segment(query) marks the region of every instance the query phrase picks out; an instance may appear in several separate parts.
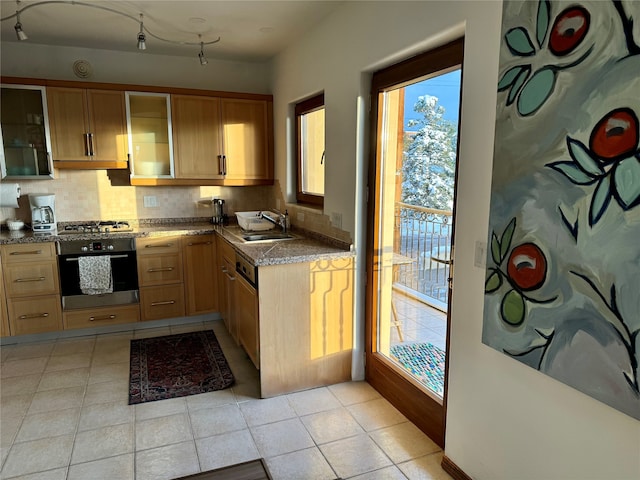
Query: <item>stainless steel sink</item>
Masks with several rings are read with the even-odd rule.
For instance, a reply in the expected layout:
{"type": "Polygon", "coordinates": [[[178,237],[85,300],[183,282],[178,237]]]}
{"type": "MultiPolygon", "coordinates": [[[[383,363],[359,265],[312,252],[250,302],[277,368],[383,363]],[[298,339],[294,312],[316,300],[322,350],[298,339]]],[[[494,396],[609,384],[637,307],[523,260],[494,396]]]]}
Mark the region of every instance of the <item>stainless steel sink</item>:
{"type": "Polygon", "coordinates": [[[247,242],[259,242],[272,241],[291,240],[296,238],[295,236],[287,233],[271,232],[265,233],[245,233],[241,235],[242,239],[247,242]]]}

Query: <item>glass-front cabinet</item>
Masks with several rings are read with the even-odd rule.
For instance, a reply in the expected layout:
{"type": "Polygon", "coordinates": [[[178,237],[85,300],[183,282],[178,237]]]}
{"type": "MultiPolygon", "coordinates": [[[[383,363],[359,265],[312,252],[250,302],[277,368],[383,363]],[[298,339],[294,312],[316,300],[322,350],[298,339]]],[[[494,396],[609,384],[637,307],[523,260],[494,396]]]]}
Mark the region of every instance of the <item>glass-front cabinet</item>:
{"type": "Polygon", "coordinates": [[[126,106],[131,175],[136,177],[174,178],[173,153],[170,98],[169,94],[163,94],[140,92],[126,92],[126,106]]]}
{"type": "Polygon", "coordinates": [[[35,86],[9,85],[2,85],[0,101],[2,107],[0,117],[2,144],[2,149],[0,159],[0,170],[2,178],[17,179],[53,179],[53,169],[51,157],[51,147],[45,87],[35,86]]]}

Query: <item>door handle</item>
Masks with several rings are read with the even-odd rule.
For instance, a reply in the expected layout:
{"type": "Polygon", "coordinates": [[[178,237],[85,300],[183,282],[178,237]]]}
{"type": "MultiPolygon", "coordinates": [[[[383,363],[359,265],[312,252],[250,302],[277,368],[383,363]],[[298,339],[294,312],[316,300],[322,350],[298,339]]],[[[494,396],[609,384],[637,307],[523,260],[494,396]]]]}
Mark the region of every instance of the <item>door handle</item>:
{"type": "Polygon", "coordinates": [[[174,269],[174,267],[162,267],[158,268],[150,268],[146,271],[149,272],[158,272],[173,271],[174,269]]]}
{"type": "Polygon", "coordinates": [[[176,303],[174,300],[171,300],[167,301],[152,302],[151,305],[152,306],[157,306],[168,305],[172,305],[176,303]]]}
{"type": "Polygon", "coordinates": [[[90,156],[94,156],[95,154],[94,147],[94,143],[93,138],[94,140],[94,135],[93,133],[89,133],[88,135],[89,139],[89,148],[90,146],[89,154],[90,156]]]}
{"type": "Polygon", "coordinates": [[[42,250],[35,250],[33,251],[21,251],[11,252],[10,255],[38,255],[42,254],[42,250]]]}
{"type": "Polygon", "coordinates": [[[168,244],[150,245],[152,244],[145,245],[145,248],[169,248],[173,246],[173,244],[171,243],[166,243],[168,244]]]}
{"type": "Polygon", "coordinates": [[[211,245],[212,242],[211,241],[207,241],[205,242],[196,242],[188,243],[187,247],[188,246],[207,245],[211,245]]]}
{"type": "Polygon", "coordinates": [[[41,318],[45,318],[49,316],[49,314],[45,312],[45,313],[34,314],[22,315],[19,316],[19,319],[24,319],[41,318]]]}
{"type": "Polygon", "coordinates": [[[90,156],[90,146],[89,133],[84,133],[85,151],[85,156],[90,156]]]}

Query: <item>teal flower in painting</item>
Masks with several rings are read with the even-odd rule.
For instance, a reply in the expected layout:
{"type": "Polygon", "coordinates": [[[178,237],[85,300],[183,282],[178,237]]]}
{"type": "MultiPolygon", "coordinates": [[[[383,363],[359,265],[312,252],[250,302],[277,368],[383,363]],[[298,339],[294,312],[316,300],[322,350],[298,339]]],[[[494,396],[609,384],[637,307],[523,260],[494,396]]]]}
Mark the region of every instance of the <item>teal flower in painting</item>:
{"type": "MultiPolygon", "coordinates": [[[[525,63],[512,67],[503,74],[498,84],[498,91],[509,90],[506,105],[510,105],[515,102],[518,113],[523,116],[533,115],[553,93],[555,86],[558,72],[577,65],[586,59],[593,49],[592,45],[579,59],[567,64],[547,65],[538,69],[532,73],[532,63],[525,63]]],[[[539,50],[545,46],[554,56],[561,58],[573,52],[582,42],[588,33],[590,25],[590,14],[583,6],[570,6],[557,15],[550,29],[550,0],[540,0],[538,6],[535,37],[539,50]]],[[[526,58],[536,56],[537,50],[526,28],[522,27],[517,27],[507,31],[504,37],[508,49],[515,56],[526,58]]]]}
{"type": "Polygon", "coordinates": [[[640,123],[635,112],[628,108],[618,108],[609,112],[596,124],[591,133],[588,147],[571,137],[567,137],[567,145],[571,160],[555,162],[545,165],[561,173],[576,185],[596,185],[591,200],[589,215],[589,222],[592,227],[600,220],[613,198],[625,212],[640,204],[640,148],[639,150],[640,123]]]}

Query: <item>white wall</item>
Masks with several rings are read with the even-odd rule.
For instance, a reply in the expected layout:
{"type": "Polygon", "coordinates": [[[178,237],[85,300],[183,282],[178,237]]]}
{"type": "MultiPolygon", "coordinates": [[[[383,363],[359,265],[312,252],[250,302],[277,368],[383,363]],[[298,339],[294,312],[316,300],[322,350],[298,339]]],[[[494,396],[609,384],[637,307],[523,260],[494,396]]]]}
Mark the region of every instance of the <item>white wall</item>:
{"type": "Polygon", "coordinates": [[[79,81],[84,80],[75,76],[72,70],[73,63],[78,60],[87,60],[93,68],[93,76],[85,80],[90,82],[123,83],[241,92],[260,93],[270,93],[269,82],[269,63],[251,63],[209,59],[209,64],[201,66],[196,55],[192,58],[184,57],[156,55],[146,52],[137,52],[133,53],[70,47],[55,47],[25,42],[3,42],[0,46],[0,73],[5,76],[27,77],[79,81]]]}
{"type": "MultiPolygon", "coordinates": [[[[611,408],[501,354],[481,343],[484,271],[474,266],[474,241],[486,241],[488,222],[495,114],[501,3],[496,1],[448,1],[394,2],[350,2],[275,59],[273,74],[276,173],[288,199],[292,197],[287,120],[291,121],[290,104],[324,89],[327,122],[326,145],[327,152],[325,213],[341,212],[344,228],[354,235],[360,265],[363,261],[363,225],[358,222],[363,214],[362,185],[367,160],[362,141],[367,123],[366,110],[357,100],[368,95],[368,73],[451,38],[457,31],[465,33],[459,184],[456,233],[456,274],[452,309],[450,378],[445,454],[474,479],[640,479],[640,422],[611,408]]],[[[362,320],[359,311],[356,317],[362,332],[362,320]]]]}

